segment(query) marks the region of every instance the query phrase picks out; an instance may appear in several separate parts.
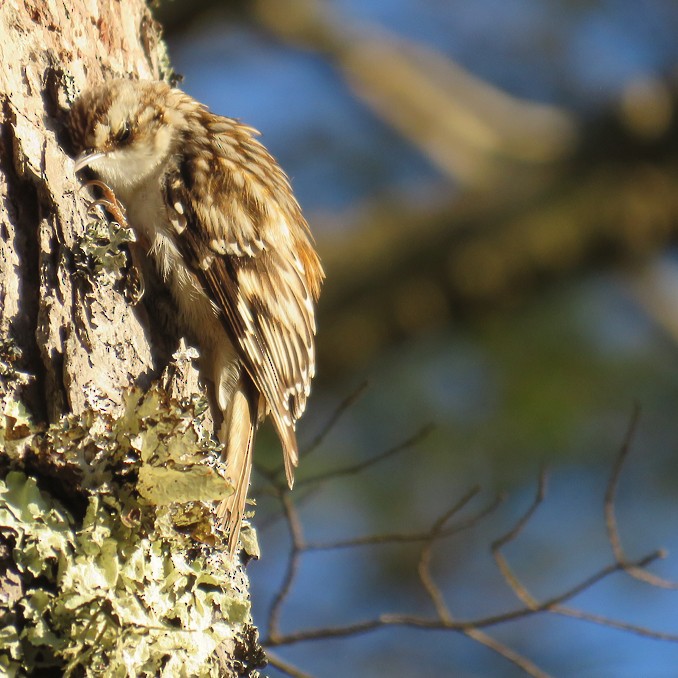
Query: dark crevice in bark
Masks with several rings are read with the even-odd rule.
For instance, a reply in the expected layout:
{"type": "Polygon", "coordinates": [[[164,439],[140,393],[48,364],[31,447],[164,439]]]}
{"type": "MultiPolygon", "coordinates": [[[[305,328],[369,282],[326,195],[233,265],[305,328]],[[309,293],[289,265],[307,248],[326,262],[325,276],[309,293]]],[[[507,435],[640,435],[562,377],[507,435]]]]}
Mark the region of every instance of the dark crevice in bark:
{"type": "Polygon", "coordinates": [[[19,282],[19,313],[11,320],[10,339],[20,348],[22,356],[16,367],[33,375],[34,379],[23,390],[21,398],[37,420],[44,420],[46,416],[45,397],[46,370],[42,360],[37,338],[39,310],[40,251],[38,234],[46,206],[40,198],[37,182],[20,173],[16,163],[19,142],[14,133],[16,118],[14,111],[6,99],[3,104],[3,122],[0,132],[0,142],[2,149],[0,156],[0,166],[6,178],[8,190],[6,204],[8,218],[14,227],[13,248],[19,260],[18,270],[19,282]]]}

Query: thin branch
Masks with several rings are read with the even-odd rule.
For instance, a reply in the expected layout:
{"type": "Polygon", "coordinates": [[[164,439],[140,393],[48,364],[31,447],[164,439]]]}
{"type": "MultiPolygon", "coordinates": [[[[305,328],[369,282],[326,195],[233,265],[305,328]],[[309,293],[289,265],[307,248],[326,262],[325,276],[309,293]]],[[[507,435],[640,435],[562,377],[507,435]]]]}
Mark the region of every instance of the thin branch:
{"type": "Polygon", "coordinates": [[[430,598],[441,620],[452,621],[452,616],[445,602],[441,591],[435,582],[430,569],[433,545],[439,537],[449,519],[464,507],[479,491],[479,487],[474,487],[465,495],[440,516],[434,523],[426,539],[421,551],[418,566],[418,573],[423,586],[430,598]]]}
{"type": "Polygon", "coordinates": [[[557,606],[551,609],[553,613],[589,622],[619,630],[636,634],[647,638],[669,642],[678,643],[678,634],[655,631],[649,628],[620,621],[602,616],[562,606],[557,606]]]}
{"type": "Polygon", "coordinates": [[[512,570],[501,550],[505,545],[517,538],[544,500],[546,495],[546,473],[543,467],[540,471],[535,498],[527,510],[511,530],[491,544],[491,549],[493,556],[502,575],[507,584],[520,600],[530,609],[536,609],[539,605],[537,601],[522,584],[512,570]]]}
{"type": "MultiPolygon", "coordinates": [[[[358,635],[389,626],[401,626],[413,628],[447,630],[465,632],[469,629],[477,629],[490,627],[560,608],[561,604],[572,598],[613,574],[625,570],[622,564],[615,562],[603,568],[567,591],[544,601],[535,608],[526,607],[499,614],[477,619],[445,621],[439,618],[429,618],[410,615],[384,614],[374,619],[343,626],[314,629],[270,637],[261,643],[265,645],[284,645],[315,640],[337,638],[358,635]]],[[[662,556],[660,552],[652,552],[630,565],[636,567],[644,567],[662,556]]],[[[678,642],[678,638],[668,637],[665,640],[678,642]]]]}
{"type": "Polygon", "coordinates": [[[365,380],[339,404],[324,426],[312,441],[299,453],[301,457],[307,456],[319,447],[341,418],[363,395],[370,386],[369,381],[365,380]]]}
{"type": "MultiPolygon", "coordinates": [[[[304,457],[308,456],[320,446],[342,417],[362,396],[369,387],[369,381],[365,380],[339,404],[320,431],[312,441],[300,451],[300,457],[304,457]]],[[[286,486],[286,480],[281,480],[282,473],[284,469],[284,465],[279,465],[268,469],[259,465],[255,461],[254,466],[259,473],[265,477],[276,487],[282,487],[286,486]]]]}
{"type": "Polygon", "coordinates": [[[304,537],[300,519],[288,492],[284,490],[280,495],[280,499],[290,531],[292,543],[288,560],[287,568],[283,582],[272,604],[268,618],[268,634],[271,643],[275,643],[275,639],[279,637],[279,620],[282,607],[295,581],[299,565],[299,559],[304,547],[304,537]]]}
{"type": "MultiPolygon", "coordinates": [[[[297,504],[300,496],[302,501],[306,501],[316,492],[317,488],[306,489],[306,493],[301,496],[298,490],[305,485],[318,484],[324,481],[337,477],[356,474],[400,452],[414,447],[429,434],[434,428],[431,423],[423,427],[412,436],[394,447],[390,448],[359,464],[297,480],[295,484],[297,504]]],[[[255,460],[254,469],[270,484],[270,493],[278,498],[287,488],[286,482],[281,480],[282,466],[271,469],[261,466],[255,460]]],[[[312,443],[309,452],[317,445],[337,421],[342,413],[352,405],[368,386],[368,382],[363,382],[359,388],[342,402],[328,423],[312,443]]],[[[348,547],[355,544],[348,542],[335,544],[320,544],[313,547],[306,546],[304,550],[325,550],[348,547]]],[[[413,535],[407,535],[403,538],[396,537],[392,539],[387,538],[383,541],[421,541],[427,537],[417,533],[413,535]]],[[[285,515],[284,513],[273,516],[261,525],[266,528],[285,515]]],[[[368,538],[365,544],[371,543],[368,538]]]]}
{"type": "Polygon", "coordinates": [[[546,495],[546,483],[547,477],[545,469],[541,468],[539,473],[536,497],[525,513],[518,521],[514,527],[508,532],[494,541],[491,546],[492,550],[499,550],[508,543],[516,539],[544,500],[546,495]]]}
{"type": "MultiPolygon", "coordinates": [[[[271,510],[270,514],[261,516],[257,515],[256,527],[259,532],[264,531],[285,518],[284,512],[277,510],[271,510]]],[[[300,491],[295,490],[294,495],[295,506],[299,509],[315,498],[322,488],[320,487],[310,487],[300,491]]],[[[261,495],[273,496],[279,499],[282,490],[287,488],[277,486],[272,484],[274,481],[270,478],[265,479],[271,483],[269,487],[262,488],[260,492],[261,495]]]]}
{"type": "Polygon", "coordinates": [[[623,562],[625,558],[619,534],[615,511],[616,496],[622,469],[630,452],[631,444],[636,432],[640,414],[640,408],[635,404],[631,420],[621,447],[612,468],[604,499],[604,513],[608,537],[615,559],[619,562],[623,562]]]}
{"type": "MultiPolygon", "coordinates": [[[[640,409],[637,404],[633,410],[630,423],[622,445],[613,466],[604,499],[604,510],[605,520],[608,537],[615,559],[622,565],[627,564],[627,558],[622,545],[616,515],[616,497],[622,470],[631,450],[632,443],[636,433],[640,415],[640,409]]],[[[656,587],[674,590],[678,590],[678,582],[673,582],[657,576],[644,570],[626,565],[624,569],[632,577],[656,587]]]]}
{"type": "MultiPolygon", "coordinates": [[[[262,647],[273,647],[293,644],[310,641],[332,639],[357,636],[386,626],[393,625],[387,617],[382,615],[378,618],[374,619],[342,626],[321,628],[295,632],[282,635],[269,636],[261,640],[262,647]]],[[[441,626],[439,620],[433,620],[433,623],[438,625],[431,628],[446,628],[441,626]]]]}
{"type": "MultiPolygon", "coordinates": [[[[430,538],[431,530],[408,533],[386,533],[330,542],[307,542],[305,551],[322,551],[376,545],[384,545],[400,543],[413,543],[425,541],[430,538]]],[[[438,539],[449,537],[477,525],[483,519],[495,511],[505,498],[503,495],[497,495],[492,502],[477,513],[462,521],[439,532],[438,539]]],[[[477,487],[471,489],[468,494],[476,495],[477,487]]]]}
{"type": "Polygon", "coordinates": [[[324,482],[324,481],[341,477],[355,475],[402,451],[410,449],[418,444],[430,434],[434,428],[433,424],[429,423],[423,427],[412,436],[404,441],[395,446],[373,456],[363,462],[353,465],[328,471],[304,478],[301,478],[296,484],[297,487],[314,483],[324,482]]]}
{"type": "Polygon", "coordinates": [[[634,563],[626,564],[617,562],[602,569],[568,590],[564,593],[554,597],[538,606],[541,609],[548,609],[565,601],[592,587],[592,586],[613,573],[626,571],[627,567],[644,567],[653,562],[664,557],[663,551],[655,551],[640,559],[634,563]]]}
{"type": "Polygon", "coordinates": [[[550,675],[542,671],[536,664],[490,636],[479,629],[469,628],[463,632],[468,637],[491,649],[504,658],[515,665],[522,670],[528,675],[534,678],[550,678],[550,675]]]}
{"type": "Polygon", "coordinates": [[[267,648],[266,656],[268,663],[287,675],[293,678],[314,678],[312,675],[302,671],[292,664],[287,662],[267,648]]]}

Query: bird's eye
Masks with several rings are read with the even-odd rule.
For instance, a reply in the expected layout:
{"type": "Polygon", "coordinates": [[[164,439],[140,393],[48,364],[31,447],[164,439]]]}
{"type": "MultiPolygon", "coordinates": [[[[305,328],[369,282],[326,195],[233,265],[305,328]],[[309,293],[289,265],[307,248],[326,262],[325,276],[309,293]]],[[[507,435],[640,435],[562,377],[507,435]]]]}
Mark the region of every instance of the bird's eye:
{"type": "Polygon", "coordinates": [[[129,141],[131,136],[131,126],[127,120],[118,131],[115,136],[116,143],[123,144],[129,141]]]}

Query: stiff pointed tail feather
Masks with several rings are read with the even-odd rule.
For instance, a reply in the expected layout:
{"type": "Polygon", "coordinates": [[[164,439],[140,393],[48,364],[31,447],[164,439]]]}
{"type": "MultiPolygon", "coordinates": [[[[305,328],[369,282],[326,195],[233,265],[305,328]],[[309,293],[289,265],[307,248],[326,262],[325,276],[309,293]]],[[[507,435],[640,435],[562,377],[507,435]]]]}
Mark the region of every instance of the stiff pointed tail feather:
{"type": "Polygon", "coordinates": [[[225,457],[227,478],[234,488],[234,493],[220,503],[217,514],[222,526],[228,526],[228,549],[232,558],[235,553],[238,545],[242,521],[244,514],[252,467],[252,453],[258,417],[258,396],[250,396],[241,380],[236,389],[224,413],[224,419],[220,432],[220,439],[225,443],[224,457],[225,457]]]}
{"type": "Polygon", "coordinates": [[[293,424],[288,424],[279,417],[273,416],[273,422],[283,448],[283,458],[287,482],[290,489],[292,489],[294,484],[294,473],[299,461],[298,448],[295,431],[293,424]]]}
{"type": "MultiPolygon", "coordinates": [[[[231,557],[235,554],[238,544],[242,521],[244,515],[252,467],[253,444],[260,413],[260,397],[249,382],[247,375],[243,375],[238,382],[232,396],[224,408],[224,418],[220,431],[220,440],[224,442],[225,448],[223,453],[226,464],[226,477],[234,488],[234,493],[220,503],[217,514],[222,526],[229,529],[228,547],[231,557]]],[[[294,426],[272,413],[274,424],[282,445],[285,471],[288,484],[291,490],[294,483],[294,472],[299,460],[297,441],[294,426]]]]}

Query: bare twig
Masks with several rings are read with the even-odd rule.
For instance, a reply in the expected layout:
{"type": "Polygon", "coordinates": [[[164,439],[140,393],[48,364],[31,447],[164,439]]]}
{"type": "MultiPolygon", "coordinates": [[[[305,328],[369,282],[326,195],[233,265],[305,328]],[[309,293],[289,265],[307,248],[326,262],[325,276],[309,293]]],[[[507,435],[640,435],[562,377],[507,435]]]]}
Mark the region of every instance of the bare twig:
{"type": "Polygon", "coordinates": [[[480,488],[473,488],[439,517],[434,523],[428,534],[421,551],[418,566],[418,573],[423,586],[432,601],[440,619],[446,621],[452,621],[452,616],[445,602],[444,598],[431,573],[430,566],[433,544],[439,537],[449,519],[461,510],[478,492],[480,488]]]}
{"type": "Polygon", "coordinates": [[[519,519],[514,527],[508,532],[494,541],[491,545],[493,551],[501,549],[503,546],[517,538],[538,508],[544,501],[546,494],[546,484],[547,478],[545,469],[541,468],[539,473],[536,497],[523,516],[519,519]]]}
{"type": "MultiPolygon", "coordinates": [[[[283,645],[322,639],[345,637],[358,635],[389,626],[401,626],[414,628],[447,630],[463,632],[471,628],[481,629],[506,623],[556,609],[560,609],[560,605],[615,573],[624,571],[624,565],[615,562],[601,569],[575,586],[560,594],[544,601],[534,608],[525,607],[499,614],[475,619],[446,621],[439,618],[429,618],[413,615],[384,614],[374,619],[342,626],[313,629],[280,635],[265,640],[261,644],[283,645]]],[[[630,565],[643,568],[661,556],[661,552],[652,552],[630,565]]],[[[678,642],[678,638],[669,637],[664,639],[678,642]]]]}
{"type": "Polygon", "coordinates": [[[678,634],[655,631],[646,627],[632,624],[575,609],[562,606],[555,606],[551,611],[556,614],[591,622],[601,626],[605,626],[623,631],[628,632],[651,639],[678,643],[678,634]]]}
{"type": "MultiPolygon", "coordinates": [[[[425,541],[430,538],[430,530],[407,533],[389,533],[373,535],[329,542],[309,542],[305,545],[307,551],[337,550],[347,548],[377,545],[384,545],[400,543],[413,543],[425,541]]],[[[504,500],[504,495],[498,495],[488,505],[476,513],[454,525],[441,530],[438,535],[438,539],[449,537],[475,526],[483,519],[495,511],[504,500]]],[[[467,496],[472,493],[474,497],[479,488],[471,488],[467,496]]]]}
{"type": "Polygon", "coordinates": [[[293,678],[313,678],[313,676],[299,669],[295,666],[288,662],[287,662],[269,649],[266,652],[266,657],[269,664],[275,667],[280,671],[293,678]]]}
{"type": "Polygon", "coordinates": [[[308,455],[317,449],[322,443],[348,409],[349,409],[359,400],[369,387],[369,381],[365,380],[339,404],[324,426],[312,441],[307,445],[303,449],[300,453],[302,457],[308,455]]]}
{"type": "Polygon", "coordinates": [[[279,635],[279,620],[282,607],[294,583],[298,570],[300,556],[304,548],[304,538],[301,523],[295,507],[287,491],[283,489],[280,499],[290,531],[292,541],[287,568],[283,582],[272,604],[268,618],[268,629],[269,641],[274,644],[279,635]]]}
{"type": "Polygon", "coordinates": [[[535,499],[524,514],[510,531],[491,543],[491,551],[503,578],[519,599],[530,609],[538,608],[538,603],[522,584],[513,572],[501,550],[508,543],[516,539],[544,500],[546,495],[546,473],[543,467],[540,471],[535,499]]]}
{"type": "Polygon", "coordinates": [[[550,678],[549,674],[545,673],[531,661],[495,639],[479,629],[471,628],[464,630],[464,635],[482,644],[491,649],[525,672],[529,676],[536,678],[550,678]]]}
{"type": "MultiPolygon", "coordinates": [[[[324,441],[328,435],[333,429],[341,418],[362,396],[369,387],[369,381],[365,380],[351,393],[342,401],[341,401],[320,431],[311,442],[300,451],[300,457],[306,457],[316,450],[324,441]]],[[[259,465],[255,464],[257,471],[263,475],[273,484],[282,488],[286,483],[282,478],[282,473],[285,467],[281,464],[272,469],[265,469],[259,465]]]]}
{"type": "Polygon", "coordinates": [[[616,495],[622,470],[630,452],[632,443],[636,432],[640,416],[640,408],[636,405],[633,410],[630,423],[622,445],[613,466],[604,499],[604,512],[608,538],[615,558],[620,564],[625,565],[625,571],[634,578],[656,587],[674,590],[678,590],[678,583],[667,580],[639,568],[626,565],[627,558],[622,545],[616,517],[616,495]]]}
{"type": "Polygon", "coordinates": [[[636,405],[631,416],[631,420],[622,445],[613,466],[609,481],[606,490],[604,500],[604,513],[608,537],[615,559],[619,562],[624,562],[625,556],[621,543],[616,519],[615,508],[616,495],[622,469],[629,454],[640,416],[640,408],[636,405]]]}
{"type": "Polygon", "coordinates": [[[542,603],[535,609],[542,610],[548,610],[555,606],[572,598],[586,590],[590,589],[596,584],[614,573],[625,571],[628,566],[635,567],[644,567],[655,561],[664,557],[663,551],[655,551],[634,562],[626,564],[616,562],[601,569],[578,584],[572,587],[560,595],[553,597],[542,603]]]}
{"type": "MultiPolygon", "coordinates": [[[[258,531],[263,531],[285,518],[284,511],[272,510],[270,514],[262,516],[258,514],[256,526],[258,531]]],[[[314,499],[322,488],[318,487],[310,487],[300,491],[295,490],[294,495],[295,506],[299,509],[313,499],[314,499]]],[[[267,477],[265,478],[270,485],[261,489],[260,494],[274,497],[279,499],[281,492],[284,487],[277,486],[277,480],[267,477]]]]}
{"type": "Polygon", "coordinates": [[[409,438],[393,447],[379,453],[360,463],[342,468],[338,468],[301,479],[296,484],[297,487],[314,483],[318,483],[345,476],[355,475],[388,458],[402,451],[410,449],[418,444],[430,434],[434,428],[433,424],[429,423],[422,428],[409,438]]]}

